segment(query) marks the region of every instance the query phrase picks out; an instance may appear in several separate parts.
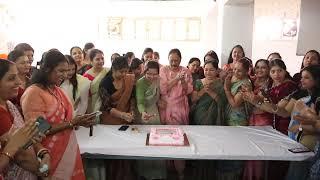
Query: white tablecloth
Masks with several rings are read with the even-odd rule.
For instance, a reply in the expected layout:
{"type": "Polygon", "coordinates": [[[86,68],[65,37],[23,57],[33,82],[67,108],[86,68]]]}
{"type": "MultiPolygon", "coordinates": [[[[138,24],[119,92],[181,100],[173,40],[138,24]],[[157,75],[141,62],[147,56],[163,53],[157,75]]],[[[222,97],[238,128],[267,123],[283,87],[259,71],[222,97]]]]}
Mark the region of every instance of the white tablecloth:
{"type": "Polygon", "coordinates": [[[121,126],[102,125],[94,126],[93,136],[89,138],[89,129],[85,128],[81,128],[76,131],[78,141],[81,153],[98,154],[117,156],[129,156],[149,158],[164,158],[203,159],[217,159],[240,160],[276,160],[299,161],[305,160],[313,156],[314,152],[302,153],[292,153],[287,150],[290,148],[301,147],[302,145],[290,139],[286,136],[268,126],[243,127],[217,126],[180,126],[186,134],[191,146],[183,147],[170,147],[146,146],[146,137],[149,132],[150,128],[156,126],[147,126],[131,125],[126,132],[117,130],[121,126]],[[132,127],[137,127],[140,132],[132,131],[132,127]]]}

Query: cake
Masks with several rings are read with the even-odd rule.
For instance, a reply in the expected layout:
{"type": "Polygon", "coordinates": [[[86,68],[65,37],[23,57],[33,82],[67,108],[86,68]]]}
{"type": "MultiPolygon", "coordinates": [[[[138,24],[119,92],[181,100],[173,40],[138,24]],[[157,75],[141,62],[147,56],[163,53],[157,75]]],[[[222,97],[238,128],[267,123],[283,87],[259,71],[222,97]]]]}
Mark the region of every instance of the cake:
{"type": "Polygon", "coordinates": [[[162,127],[160,128],[151,128],[149,139],[149,145],[169,146],[180,146],[184,145],[184,135],[183,131],[179,128],[171,127],[162,127]]]}

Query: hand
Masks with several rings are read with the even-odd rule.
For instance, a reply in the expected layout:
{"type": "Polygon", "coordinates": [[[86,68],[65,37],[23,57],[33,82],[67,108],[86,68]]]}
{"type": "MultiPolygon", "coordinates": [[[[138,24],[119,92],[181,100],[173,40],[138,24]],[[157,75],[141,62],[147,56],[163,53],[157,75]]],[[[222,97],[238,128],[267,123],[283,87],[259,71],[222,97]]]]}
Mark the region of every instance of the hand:
{"type": "Polygon", "coordinates": [[[243,100],[244,100],[254,105],[258,103],[259,99],[258,96],[257,96],[252,92],[242,92],[242,96],[243,100]]]}
{"type": "Polygon", "coordinates": [[[151,118],[155,116],[155,114],[149,114],[145,112],[144,113],[143,111],[141,116],[143,121],[149,121],[150,119],[151,118]]]}
{"type": "Polygon", "coordinates": [[[121,112],[121,119],[123,119],[130,123],[133,121],[134,117],[133,118],[133,113],[131,112],[132,113],[121,112]]]}
{"type": "Polygon", "coordinates": [[[181,73],[177,74],[176,78],[177,80],[181,80],[184,79],[185,75],[184,73],[181,73]]]}
{"type": "MultiPolygon", "coordinates": [[[[15,132],[12,132],[16,130],[11,129],[7,135],[8,141],[5,147],[6,151],[10,151],[10,152],[12,155],[16,153],[18,150],[18,149],[22,147],[30,141],[38,133],[38,129],[36,123],[33,121],[28,121],[25,125],[25,126],[19,129],[15,132]]],[[[34,139],[33,141],[35,141],[34,139]]]]}
{"type": "Polygon", "coordinates": [[[292,127],[288,128],[288,131],[295,133],[299,132],[299,126],[301,125],[293,125],[292,127]]]}
{"type": "Polygon", "coordinates": [[[51,158],[49,154],[45,154],[41,160],[40,162],[39,169],[39,173],[38,175],[42,177],[47,177],[49,173],[51,165],[50,162],[51,162],[51,158]],[[43,167],[46,166],[48,167],[47,171],[41,172],[40,171],[41,168],[45,168],[43,167]]]}
{"type": "Polygon", "coordinates": [[[311,107],[306,106],[304,102],[299,100],[299,101],[296,102],[295,105],[294,109],[302,116],[306,117],[304,118],[312,119],[316,120],[319,119],[319,118],[316,113],[314,106],[315,105],[311,105],[311,107]]]}
{"type": "Polygon", "coordinates": [[[77,116],[73,119],[72,119],[71,123],[72,121],[73,126],[78,126],[89,127],[96,124],[96,115],[94,114],[86,114],[78,116],[77,116]]]}
{"type": "Polygon", "coordinates": [[[225,91],[230,91],[231,87],[231,83],[232,73],[229,73],[225,79],[224,88],[225,91]]]}

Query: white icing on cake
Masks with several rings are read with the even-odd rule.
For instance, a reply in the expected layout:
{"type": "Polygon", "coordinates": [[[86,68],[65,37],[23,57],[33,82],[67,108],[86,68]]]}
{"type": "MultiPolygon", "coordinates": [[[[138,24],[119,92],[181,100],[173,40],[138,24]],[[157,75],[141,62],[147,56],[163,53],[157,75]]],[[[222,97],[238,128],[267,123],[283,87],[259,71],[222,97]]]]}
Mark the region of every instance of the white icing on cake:
{"type": "Polygon", "coordinates": [[[151,128],[149,139],[149,144],[152,145],[184,145],[184,137],[183,132],[180,128],[168,127],[164,127],[160,128],[151,128]]]}

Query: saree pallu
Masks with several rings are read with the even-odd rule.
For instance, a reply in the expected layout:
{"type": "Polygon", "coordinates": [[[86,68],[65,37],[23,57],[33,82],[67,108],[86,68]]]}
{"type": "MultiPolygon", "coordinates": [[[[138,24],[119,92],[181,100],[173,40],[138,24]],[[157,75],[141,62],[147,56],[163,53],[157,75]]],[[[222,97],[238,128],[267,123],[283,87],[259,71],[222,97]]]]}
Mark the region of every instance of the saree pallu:
{"type": "MultiPolygon", "coordinates": [[[[58,180],[69,179],[76,180],[80,180],[85,179],[83,167],[77,140],[75,135],[74,130],[68,129],[50,136],[48,136],[42,141],[42,145],[49,150],[51,157],[51,167],[49,175],[52,179],[58,180]]],[[[67,122],[72,120],[73,112],[73,108],[71,103],[68,98],[64,93],[59,87],[55,87],[50,90],[45,90],[35,85],[31,85],[26,91],[22,99],[22,107],[26,117],[30,119],[35,119],[40,116],[42,116],[47,119],[49,123],[53,125],[57,125],[65,121],[67,122]]]]}
{"type": "MultiPolygon", "coordinates": [[[[128,74],[124,77],[123,82],[123,87],[120,89],[111,94],[108,92],[106,87],[102,87],[103,94],[101,98],[102,105],[101,108],[103,114],[100,116],[101,122],[102,124],[119,125],[123,124],[127,124],[129,123],[125,120],[111,115],[110,111],[113,107],[120,111],[129,113],[131,109],[130,109],[133,87],[134,87],[135,79],[134,75],[130,74],[128,74]]],[[[107,84],[112,84],[112,82],[107,82],[107,84]]],[[[106,80],[109,81],[109,79],[106,80]]],[[[110,81],[112,81],[111,78],[110,81]]]]}
{"type": "MultiPolygon", "coordinates": [[[[243,102],[239,107],[232,107],[228,102],[228,105],[226,107],[225,116],[227,125],[232,126],[247,126],[248,124],[249,118],[252,110],[252,106],[248,103],[247,102],[243,102]]],[[[231,85],[231,93],[234,97],[238,92],[240,92],[242,86],[247,86],[252,87],[251,83],[249,79],[245,79],[240,81],[234,82],[231,85]]]]}
{"type": "MultiPolygon", "coordinates": [[[[248,125],[249,117],[251,113],[252,107],[246,102],[245,102],[239,107],[233,108],[229,103],[226,108],[225,115],[227,125],[232,126],[244,126],[248,125]]],[[[241,179],[242,177],[244,165],[245,161],[228,161],[224,160],[226,161],[217,161],[217,179],[220,180],[230,180],[241,179]]],[[[240,81],[234,82],[231,85],[231,93],[234,97],[238,92],[240,92],[242,86],[245,85],[245,86],[252,87],[251,83],[249,79],[245,79],[240,81]]]]}
{"type": "MultiPolygon", "coordinates": [[[[19,180],[23,179],[24,180],[37,180],[37,176],[19,166],[15,163],[11,161],[3,174],[3,178],[6,180],[19,180]]],[[[7,101],[6,103],[9,112],[13,118],[13,122],[11,128],[11,129],[16,130],[23,127],[24,126],[24,122],[22,117],[18,109],[9,101],[7,101]]],[[[36,159],[36,155],[34,150],[32,146],[26,150],[31,155],[36,159]]],[[[4,118],[4,115],[1,115],[2,118],[4,118]]]]}
{"type": "MultiPolygon", "coordinates": [[[[216,92],[219,98],[218,101],[214,100],[211,96],[206,93],[202,96],[199,99],[196,103],[192,105],[190,112],[191,122],[192,125],[223,125],[224,119],[224,109],[227,101],[224,93],[223,86],[222,82],[220,80],[216,80],[211,83],[212,88],[214,92],[216,92]]],[[[216,169],[216,161],[212,160],[197,160],[187,162],[192,166],[191,175],[191,179],[195,179],[208,180],[215,179],[216,175],[215,171],[216,169]]],[[[204,88],[203,84],[201,80],[197,80],[194,84],[195,91],[200,91],[204,88]]]]}
{"type": "MultiPolygon", "coordinates": [[[[219,99],[216,101],[209,95],[206,93],[202,96],[199,99],[196,103],[192,105],[190,112],[191,122],[192,125],[223,125],[224,121],[224,111],[226,104],[227,100],[223,89],[223,85],[221,81],[217,80],[212,83],[212,88],[215,93],[217,93],[219,99]]],[[[199,91],[204,88],[203,84],[201,80],[197,80],[195,83],[195,91],[199,91]]]]}
{"type": "Polygon", "coordinates": [[[103,69],[99,74],[99,75],[95,77],[93,81],[91,82],[90,89],[90,95],[88,103],[88,107],[87,112],[90,113],[98,111],[101,105],[101,101],[99,95],[99,87],[102,80],[107,74],[109,71],[109,69],[107,68],[103,68],[103,69]]]}

